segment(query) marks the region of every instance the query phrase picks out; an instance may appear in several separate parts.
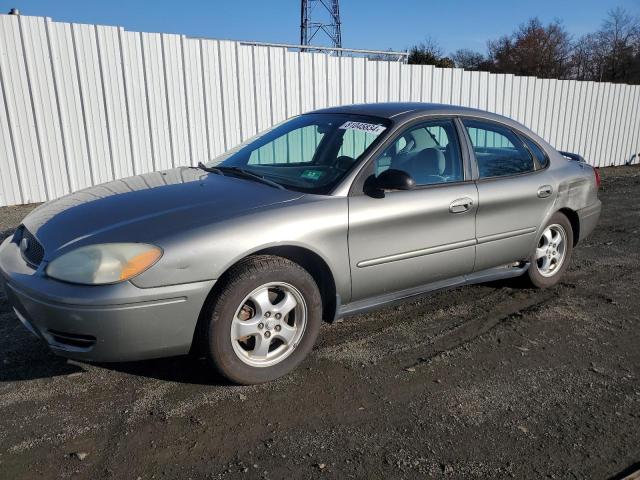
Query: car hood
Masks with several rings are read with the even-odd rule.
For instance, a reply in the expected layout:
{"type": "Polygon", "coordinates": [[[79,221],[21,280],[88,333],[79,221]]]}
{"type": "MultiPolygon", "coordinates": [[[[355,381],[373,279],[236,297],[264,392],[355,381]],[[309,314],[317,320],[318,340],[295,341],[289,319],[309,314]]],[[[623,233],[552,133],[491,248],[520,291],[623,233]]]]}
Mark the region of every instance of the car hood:
{"type": "Polygon", "coordinates": [[[151,241],[169,233],[212,223],[246,211],[299,198],[302,194],[292,191],[279,189],[249,180],[209,173],[194,168],[183,167],[170,170],[145,174],[114,181],[85,189],[46,203],[37,208],[23,220],[23,224],[45,247],[45,259],[49,259],[55,251],[89,243],[115,241],[151,241]]]}

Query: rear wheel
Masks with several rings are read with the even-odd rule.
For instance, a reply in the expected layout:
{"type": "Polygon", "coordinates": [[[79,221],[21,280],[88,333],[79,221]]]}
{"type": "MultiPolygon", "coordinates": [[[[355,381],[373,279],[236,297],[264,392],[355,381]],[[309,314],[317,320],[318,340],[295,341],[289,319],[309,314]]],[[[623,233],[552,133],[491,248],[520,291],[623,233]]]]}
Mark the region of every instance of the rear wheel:
{"type": "Polygon", "coordinates": [[[299,265],[284,258],[272,256],[253,256],[240,263],[229,272],[227,283],[223,286],[210,311],[206,347],[208,355],[214,367],[224,376],[235,383],[244,384],[262,383],[282,376],[294,369],[310,352],[317,337],[321,322],[321,298],[318,288],[310,274],[299,265]]]}
{"type": "Polygon", "coordinates": [[[547,288],[553,286],[559,282],[567,267],[572,254],[573,246],[573,231],[570,222],[564,214],[557,212],[551,218],[543,230],[530,261],[530,266],[527,273],[528,279],[532,285],[538,288],[547,288]]]}

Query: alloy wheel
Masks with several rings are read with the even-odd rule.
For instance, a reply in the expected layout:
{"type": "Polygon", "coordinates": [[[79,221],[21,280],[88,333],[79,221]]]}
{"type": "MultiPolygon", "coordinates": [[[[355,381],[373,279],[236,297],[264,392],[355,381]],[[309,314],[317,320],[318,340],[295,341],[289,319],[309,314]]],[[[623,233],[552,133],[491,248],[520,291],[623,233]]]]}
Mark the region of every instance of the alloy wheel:
{"type": "Polygon", "coordinates": [[[247,295],[237,309],[231,325],[231,338],[234,351],[240,360],[249,365],[256,367],[267,367],[275,365],[291,355],[299,343],[305,331],[307,319],[307,307],[304,298],[298,289],[288,283],[274,282],[259,286],[247,295]]]}
{"type": "Polygon", "coordinates": [[[565,259],[567,247],[567,235],[565,230],[559,223],[547,226],[539,240],[535,255],[536,261],[536,267],[541,275],[545,277],[550,277],[556,274],[560,269],[565,259]]]}

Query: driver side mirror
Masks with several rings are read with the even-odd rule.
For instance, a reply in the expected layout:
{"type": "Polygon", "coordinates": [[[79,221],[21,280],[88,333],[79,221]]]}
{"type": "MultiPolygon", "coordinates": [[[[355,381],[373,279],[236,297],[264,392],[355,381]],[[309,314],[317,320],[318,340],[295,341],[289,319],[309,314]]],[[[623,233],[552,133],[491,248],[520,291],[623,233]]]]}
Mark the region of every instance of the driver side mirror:
{"type": "Polygon", "coordinates": [[[387,169],[378,175],[374,182],[376,188],[383,191],[396,190],[410,190],[416,187],[416,183],[412,176],[404,171],[396,169],[387,169]]]}

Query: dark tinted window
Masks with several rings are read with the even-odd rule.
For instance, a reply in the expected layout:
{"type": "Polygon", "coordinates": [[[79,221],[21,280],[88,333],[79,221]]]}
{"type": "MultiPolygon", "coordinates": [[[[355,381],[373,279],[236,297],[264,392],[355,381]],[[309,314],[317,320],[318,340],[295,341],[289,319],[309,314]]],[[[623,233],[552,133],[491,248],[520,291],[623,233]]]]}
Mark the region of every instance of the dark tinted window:
{"type": "Polygon", "coordinates": [[[538,145],[527,137],[523,137],[524,140],[529,149],[533,154],[536,158],[541,168],[546,168],[549,162],[548,156],[545,153],[538,145]]]}
{"type": "Polygon", "coordinates": [[[423,123],[410,127],[399,135],[395,140],[376,161],[376,175],[387,169],[391,168],[405,171],[412,176],[418,185],[427,185],[463,181],[463,173],[462,162],[458,138],[454,123],[450,120],[438,120],[423,123]]]}
{"type": "Polygon", "coordinates": [[[517,135],[510,129],[494,123],[474,120],[464,120],[464,124],[467,129],[477,161],[480,177],[483,178],[512,175],[534,171],[534,164],[532,156],[517,135]]]}

